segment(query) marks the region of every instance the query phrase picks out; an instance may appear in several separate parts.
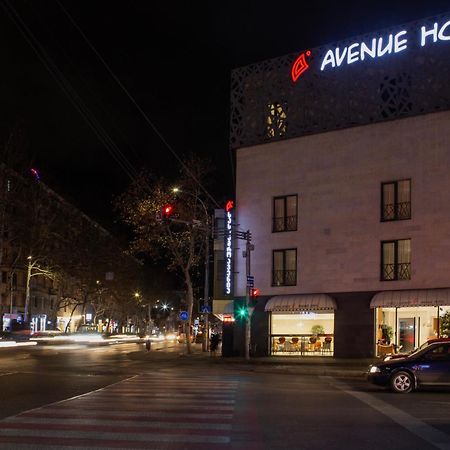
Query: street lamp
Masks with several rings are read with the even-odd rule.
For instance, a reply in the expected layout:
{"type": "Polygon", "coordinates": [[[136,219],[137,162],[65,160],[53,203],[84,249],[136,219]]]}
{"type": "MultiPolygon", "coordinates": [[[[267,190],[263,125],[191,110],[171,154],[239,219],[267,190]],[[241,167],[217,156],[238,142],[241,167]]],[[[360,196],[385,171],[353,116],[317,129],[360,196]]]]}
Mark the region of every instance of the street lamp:
{"type": "MultiPolygon", "coordinates": [[[[210,227],[209,214],[206,206],[204,202],[198,197],[189,192],[182,191],[177,187],[172,187],[172,192],[176,194],[181,192],[195,198],[202,206],[205,214],[205,268],[204,293],[204,305],[209,308],[209,249],[210,227]]],[[[202,344],[202,351],[208,351],[209,345],[209,313],[204,311],[205,317],[205,329],[204,338],[202,344]]]]}

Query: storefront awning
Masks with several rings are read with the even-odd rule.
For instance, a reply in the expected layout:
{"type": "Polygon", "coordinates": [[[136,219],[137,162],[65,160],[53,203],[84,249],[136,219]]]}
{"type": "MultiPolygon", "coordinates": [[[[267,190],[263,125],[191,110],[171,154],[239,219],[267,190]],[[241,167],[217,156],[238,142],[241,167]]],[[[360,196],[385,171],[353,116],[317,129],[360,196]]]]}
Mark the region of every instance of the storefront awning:
{"type": "Polygon", "coordinates": [[[229,301],[225,306],[223,310],[223,314],[234,314],[234,303],[233,301],[229,301]]]}
{"type": "Polygon", "coordinates": [[[383,308],[394,307],[439,306],[450,306],[450,289],[447,288],[443,289],[408,290],[402,291],[386,291],[378,293],[372,298],[370,307],[373,308],[385,307],[383,308]]]}
{"type": "Polygon", "coordinates": [[[300,294],[296,295],[285,295],[275,296],[269,299],[265,306],[265,311],[284,313],[290,313],[304,311],[333,310],[337,309],[335,300],[331,297],[325,294],[300,294]]]}

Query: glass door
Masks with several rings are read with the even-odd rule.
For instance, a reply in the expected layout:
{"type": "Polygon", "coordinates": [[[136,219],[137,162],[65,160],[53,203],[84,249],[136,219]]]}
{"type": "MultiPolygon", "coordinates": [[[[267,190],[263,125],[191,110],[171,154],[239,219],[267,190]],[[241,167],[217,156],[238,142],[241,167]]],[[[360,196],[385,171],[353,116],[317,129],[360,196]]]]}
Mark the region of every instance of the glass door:
{"type": "Polygon", "coordinates": [[[415,347],[415,318],[399,318],[399,340],[400,352],[404,353],[412,351],[415,347]]]}

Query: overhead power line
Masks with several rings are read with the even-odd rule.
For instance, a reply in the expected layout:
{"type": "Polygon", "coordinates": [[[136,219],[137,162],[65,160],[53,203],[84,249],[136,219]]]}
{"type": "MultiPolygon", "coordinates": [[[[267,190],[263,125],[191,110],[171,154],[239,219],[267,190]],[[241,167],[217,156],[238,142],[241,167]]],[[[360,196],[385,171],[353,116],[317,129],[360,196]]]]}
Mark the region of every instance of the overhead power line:
{"type": "Polygon", "coordinates": [[[64,13],[72,24],[80,34],[90,48],[102,63],[108,72],[121,89],[136,108],[144,119],[147,124],[151,127],[154,132],[177,160],[185,171],[197,184],[210,199],[218,208],[222,208],[215,199],[197,178],[165,138],[138,103],[114,72],[89,39],[73,18],[67,9],[61,4],[59,0],[56,1],[64,13]]]}
{"type": "Polygon", "coordinates": [[[137,172],[107,132],[98,121],[95,116],[86,105],[68,80],[60,70],[26,24],[22,19],[17,11],[8,0],[0,0],[0,4],[11,19],[44,66],[55,80],[60,88],[68,98],[77,111],[78,111],[95,134],[118,164],[132,181],[136,178],[137,172]]]}

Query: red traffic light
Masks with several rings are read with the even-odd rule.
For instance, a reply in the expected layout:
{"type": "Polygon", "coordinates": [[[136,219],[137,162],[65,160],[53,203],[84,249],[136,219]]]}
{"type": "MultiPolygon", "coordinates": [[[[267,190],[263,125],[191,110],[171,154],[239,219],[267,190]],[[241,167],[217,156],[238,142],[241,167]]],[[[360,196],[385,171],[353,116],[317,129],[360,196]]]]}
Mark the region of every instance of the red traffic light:
{"type": "Polygon", "coordinates": [[[173,212],[173,206],[171,205],[167,205],[163,207],[163,216],[167,218],[171,216],[173,212]]]}
{"type": "Polygon", "coordinates": [[[250,296],[253,298],[257,298],[259,296],[260,292],[258,288],[251,288],[250,291],[250,296]]]}

